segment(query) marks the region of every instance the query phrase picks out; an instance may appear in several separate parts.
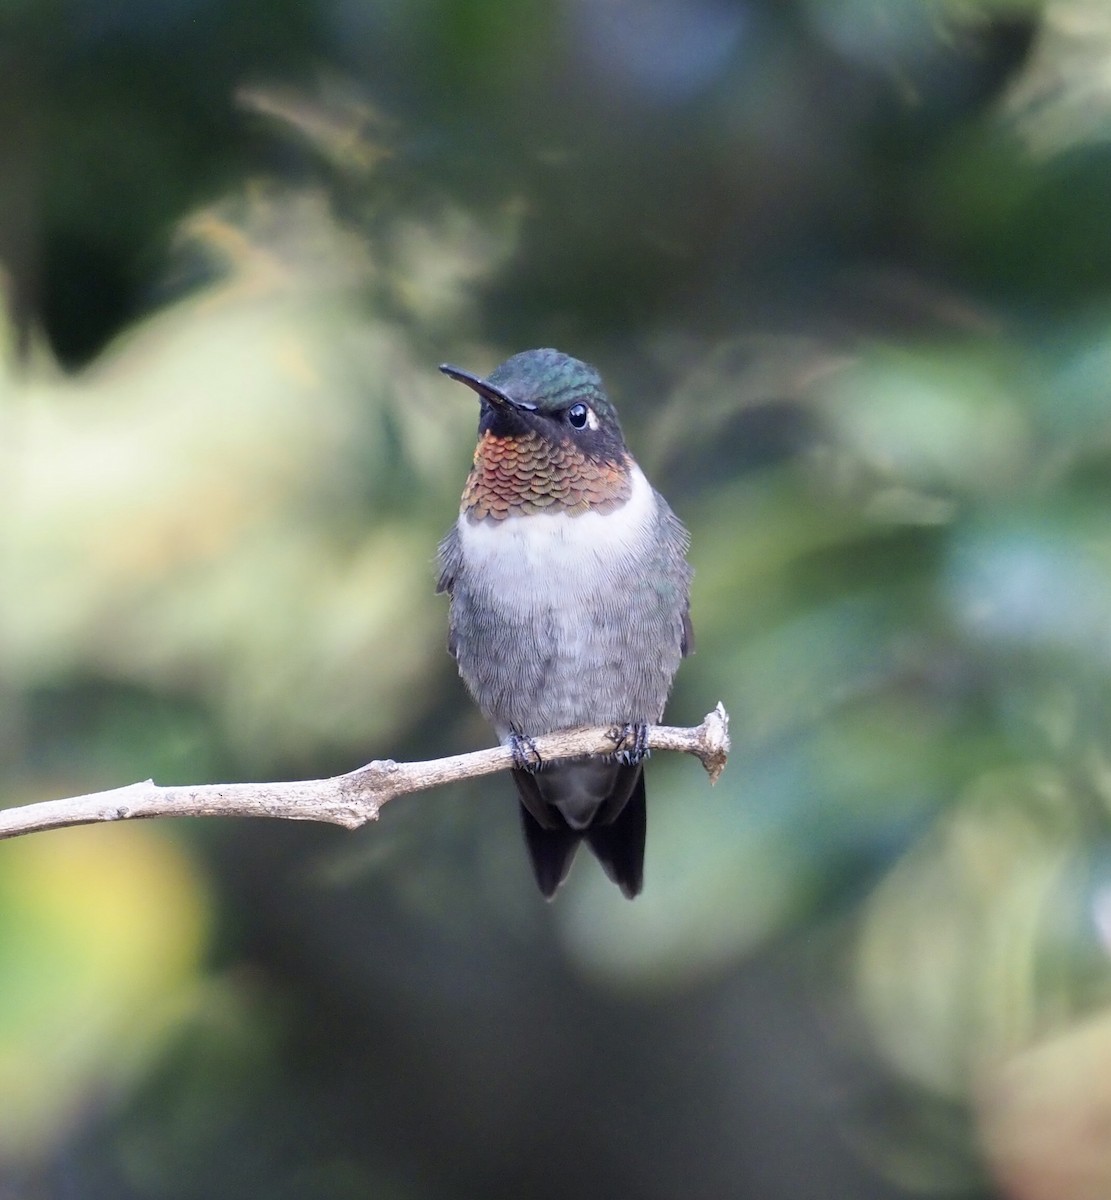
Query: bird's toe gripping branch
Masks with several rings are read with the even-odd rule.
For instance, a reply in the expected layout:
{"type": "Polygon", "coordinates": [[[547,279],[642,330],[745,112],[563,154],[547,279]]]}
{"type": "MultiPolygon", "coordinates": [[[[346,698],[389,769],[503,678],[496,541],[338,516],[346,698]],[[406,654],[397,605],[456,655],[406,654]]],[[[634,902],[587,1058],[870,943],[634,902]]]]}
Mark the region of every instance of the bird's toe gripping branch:
{"type": "Polygon", "coordinates": [[[514,768],[525,772],[534,773],[543,766],[543,760],[532,738],[514,731],[509,734],[508,742],[513,758],[514,768]]]}
{"type": "Polygon", "coordinates": [[[648,733],[649,726],[645,723],[632,723],[617,727],[612,734],[616,750],[625,764],[633,766],[641,765],[649,756],[648,733]]]}

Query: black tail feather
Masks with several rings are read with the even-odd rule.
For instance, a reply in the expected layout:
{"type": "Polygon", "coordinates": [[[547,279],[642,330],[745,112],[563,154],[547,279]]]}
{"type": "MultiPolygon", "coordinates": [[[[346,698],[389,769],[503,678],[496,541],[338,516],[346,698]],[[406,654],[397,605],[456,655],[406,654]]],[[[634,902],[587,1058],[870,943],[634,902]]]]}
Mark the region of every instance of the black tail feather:
{"type": "MultiPolygon", "coordinates": [[[[568,875],[579,843],[585,839],[607,875],[630,900],[640,893],[643,885],[643,862],[646,838],[646,805],[642,767],[622,765],[614,770],[611,793],[598,810],[589,829],[577,830],[570,827],[557,807],[546,799],[540,787],[540,775],[514,769],[513,774],[519,795],[522,826],[535,878],[543,895],[550,899],[568,875]]],[[[556,781],[554,773],[544,780],[550,785],[556,781]]]]}
{"type": "Polygon", "coordinates": [[[536,820],[522,801],[520,811],[523,831],[536,881],[544,897],[550,900],[569,872],[581,835],[567,827],[545,828],[536,820]]]}
{"type": "Polygon", "coordinates": [[[614,820],[607,824],[595,823],[584,833],[588,844],[610,879],[618,885],[625,896],[633,900],[643,888],[643,864],[646,840],[646,797],[643,770],[637,769],[637,777],[628,800],[614,820]]]}

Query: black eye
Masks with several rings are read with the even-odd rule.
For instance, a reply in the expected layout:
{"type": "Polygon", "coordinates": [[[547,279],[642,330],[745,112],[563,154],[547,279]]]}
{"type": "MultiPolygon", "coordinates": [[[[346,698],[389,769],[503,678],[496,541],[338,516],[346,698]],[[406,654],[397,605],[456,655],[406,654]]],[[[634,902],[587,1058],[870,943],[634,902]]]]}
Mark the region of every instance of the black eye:
{"type": "Polygon", "coordinates": [[[577,403],[569,408],[567,412],[567,417],[570,424],[575,428],[580,429],[586,426],[588,418],[589,409],[584,403],[577,403]]]}

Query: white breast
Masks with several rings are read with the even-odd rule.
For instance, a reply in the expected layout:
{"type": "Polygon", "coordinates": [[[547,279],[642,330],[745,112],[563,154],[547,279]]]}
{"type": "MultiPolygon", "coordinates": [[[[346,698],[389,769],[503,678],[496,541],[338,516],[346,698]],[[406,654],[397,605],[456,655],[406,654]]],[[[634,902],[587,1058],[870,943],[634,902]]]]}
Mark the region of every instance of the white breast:
{"type": "Polygon", "coordinates": [[[617,571],[631,559],[640,559],[656,526],[656,502],[654,492],[639,467],[633,465],[631,473],[631,497],[620,507],[608,513],[585,512],[574,516],[563,512],[547,512],[495,521],[472,522],[460,515],[458,526],[462,555],[471,580],[480,579],[501,604],[519,611],[574,605],[578,600],[605,587],[617,571]]]}

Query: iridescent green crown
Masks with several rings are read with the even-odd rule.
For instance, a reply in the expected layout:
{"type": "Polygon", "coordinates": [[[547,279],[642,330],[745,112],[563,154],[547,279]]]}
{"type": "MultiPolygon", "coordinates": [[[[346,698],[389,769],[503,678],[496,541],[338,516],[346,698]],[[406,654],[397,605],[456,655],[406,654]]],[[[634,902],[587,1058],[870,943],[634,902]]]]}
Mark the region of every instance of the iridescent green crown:
{"type": "Polygon", "coordinates": [[[513,356],[500,365],[489,377],[489,382],[520,403],[533,406],[537,411],[549,413],[564,409],[579,401],[588,403],[603,423],[617,424],[616,411],[603,390],[600,374],[590,365],[554,349],[545,348],[526,351],[513,356]]]}

